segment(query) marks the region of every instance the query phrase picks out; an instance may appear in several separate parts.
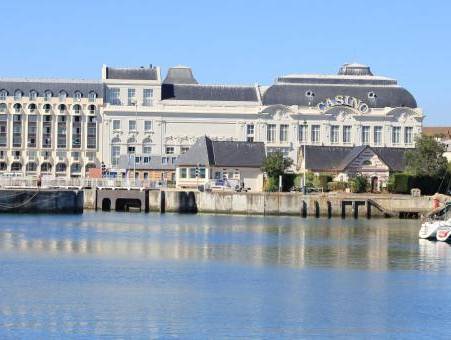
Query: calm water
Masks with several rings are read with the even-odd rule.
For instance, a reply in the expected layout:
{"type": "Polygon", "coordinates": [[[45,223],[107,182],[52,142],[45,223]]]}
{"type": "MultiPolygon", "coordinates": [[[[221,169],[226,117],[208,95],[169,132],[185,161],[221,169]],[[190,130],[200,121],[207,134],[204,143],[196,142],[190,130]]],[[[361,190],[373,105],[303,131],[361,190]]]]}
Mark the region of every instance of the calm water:
{"type": "Polygon", "coordinates": [[[127,338],[227,338],[231,337],[262,338],[300,338],[333,336],[350,338],[391,337],[396,338],[451,337],[451,246],[444,243],[417,240],[419,221],[389,219],[357,220],[199,215],[88,213],[81,216],[24,216],[0,215],[0,338],[86,338],[105,336],[127,338]]]}

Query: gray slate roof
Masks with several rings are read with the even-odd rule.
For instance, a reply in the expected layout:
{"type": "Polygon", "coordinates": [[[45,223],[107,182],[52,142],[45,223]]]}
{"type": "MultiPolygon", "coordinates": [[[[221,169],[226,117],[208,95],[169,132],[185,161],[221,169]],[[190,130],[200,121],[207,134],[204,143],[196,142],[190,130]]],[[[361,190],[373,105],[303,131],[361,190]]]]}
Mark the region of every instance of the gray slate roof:
{"type": "Polygon", "coordinates": [[[411,149],[401,148],[373,147],[362,145],[364,146],[350,147],[315,146],[306,146],[306,157],[305,162],[307,170],[308,169],[320,171],[342,171],[357,157],[365,150],[369,148],[389,167],[391,171],[403,171],[405,167],[404,153],[411,149]]]}
{"type": "Polygon", "coordinates": [[[163,82],[165,84],[198,84],[197,80],[194,77],[191,68],[182,66],[178,66],[180,67],[172,67],[168,69],[168,72],[166,77],[163,82]]]}
{"type": "Polygon", "coordinates": [[[134,80],[158,80],[157,68],[152,67],[144,68],[146,67],[134,68],[118,68],[106,67],[106,79],[111,79],[134,80]]]}
{"type": "Polygon", "coordinates": [[[223,167],[245,167],[260,168],[262,165],[266,156],[265,151],[264,143],[260,142],[248,143],[250,142],[224,141],[218,141],[212,140],[208,137],[204,136],[199,138],[193,146],[185,153],[179,156],[176,162],[176,166],[190,166],[199,165],[223,167]]]}
{"type": "Polygon", "coordinates": [[[99,81],[93,81],[54,79],[21,79],[0,79],[0,90],[6,90],[9,95],[13,95],[16,90],[21,90],[25,96],[28,96],[30,91],[33,90],[37,91],[39,97],[43,97],[45,91],[50,90],[55,98],[60,91],[64,90],[70,98],[77,91],[81,92],[83,97],[88,97],[90,91],[94,91],[99,98],[103,98],[103,84],[99,81]]]}
{"type": "Polygon", "coordinates": [[[162,89],[162,100],[187,100],[210,101],[241,101],[256,102],[258,101],[258,97],[256,88],[252,86],[236,86],[214,85],[198,85],[176,84],[163,84],[162,89]]]}
{"type": "MultiPolygon", "coordinates": [[[[369,85],[337,85],[338,80],[317,79],[319,80],[309,84],[297,84],[277,83],[269,87],[264,94],[262,99],[263,105],[273,105],[277,104],[307,106],[316,106],[321,102],[328,98],[332,99],[338,95],[350,96],[355,97],[366,103],[371,108],[398,107],[403,107],[416,108],[417,104],[415,99],[408,91],[401,87],[395,86],[379,86],[377,87],[369,85]],[[368,92],[373,92],[377,95],[375,99],[368,98],[368,92]],[[307,91],[314,92],[314,98],[305,96],[307,91]]],[[[344,79],[344,81],[354,84],[358,84],[359,80],[344,79]]]]}

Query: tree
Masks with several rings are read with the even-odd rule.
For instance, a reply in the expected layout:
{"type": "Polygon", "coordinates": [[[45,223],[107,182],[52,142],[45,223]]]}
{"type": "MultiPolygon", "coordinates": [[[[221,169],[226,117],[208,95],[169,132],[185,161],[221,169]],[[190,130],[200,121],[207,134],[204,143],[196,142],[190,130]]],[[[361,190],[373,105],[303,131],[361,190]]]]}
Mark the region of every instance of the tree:
{"type": "Polygon", "coordinates": [[[446,173],[448,164],[446,158],[442,155],[446,150],[446,146],[430,136],[422,135],[416,139],[416,144],[415,149],[405,152],[406,168],[406,172],[416,176],[424,176],[426,175],[434,177],[438,177],[442,176],[446,173]]]}
{"type": "Polygon", "coordinates": [[[281,175],[283,175],[288,168],[293,164],[293,160],[289,158],[285,158],[282,153],[278,152],[270,153],[266,158],[263,164],[262,170],[266,173],[268,177],[273,178],[277,178],[281,175]]]}

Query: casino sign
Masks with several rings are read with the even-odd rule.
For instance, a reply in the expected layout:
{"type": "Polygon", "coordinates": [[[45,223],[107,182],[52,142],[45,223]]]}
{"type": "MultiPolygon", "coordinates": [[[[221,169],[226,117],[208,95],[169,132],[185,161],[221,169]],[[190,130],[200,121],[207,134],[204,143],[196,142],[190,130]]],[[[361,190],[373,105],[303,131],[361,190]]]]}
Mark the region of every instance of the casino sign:
{"type": "Polygon", "coordinates": [[[337,106],[344,106],[351,107],[357,110],[362,113],[367,113],[369,110],[369,106],[358,98],[349,96],[338,95],[334,97],[336,98],[328,98],[318,104],[318,108],[323,111],[329,108],[337,106]]]}

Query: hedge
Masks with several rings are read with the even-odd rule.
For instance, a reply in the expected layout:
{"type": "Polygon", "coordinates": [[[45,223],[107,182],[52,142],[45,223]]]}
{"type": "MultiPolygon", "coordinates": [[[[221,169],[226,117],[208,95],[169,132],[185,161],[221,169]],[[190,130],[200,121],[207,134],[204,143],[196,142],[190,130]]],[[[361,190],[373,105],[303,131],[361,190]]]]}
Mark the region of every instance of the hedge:
{"type": "Polygon", "coordinates": [[[403,173],[394,174],[390,180],[388,188],[390,192],[404,194],[409,194],[412,188],[416,188],[420,189],[422,194],[427,195],[431,195],[438,192],[442,193],[446,193],[448,187],[448,183],[450,179],[450,175],[446,173],[445,178],[440,177],[424,176],[415,176],[403,173]]]}

